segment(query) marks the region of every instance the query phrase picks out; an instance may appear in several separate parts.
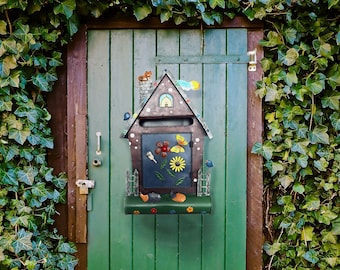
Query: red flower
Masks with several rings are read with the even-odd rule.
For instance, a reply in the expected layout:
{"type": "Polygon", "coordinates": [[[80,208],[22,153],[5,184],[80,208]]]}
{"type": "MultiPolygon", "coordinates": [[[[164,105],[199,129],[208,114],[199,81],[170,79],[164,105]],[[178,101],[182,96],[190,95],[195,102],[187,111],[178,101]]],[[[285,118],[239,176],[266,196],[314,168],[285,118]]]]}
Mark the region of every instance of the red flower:
{"type": "Polygon", "coordinates": [[[160,155],[164,158],[166,157],[168,152],[170,152],[170,150],[169,141],[165,141],[161,142],[159,140],[156,144],[155,154],[162,154],[160,155]]]}
{"type": "Polygon", "coordinates": [[[155,208],[151,208],[150,212],[153,214],[157,214],[157,209],[155,208]]]}

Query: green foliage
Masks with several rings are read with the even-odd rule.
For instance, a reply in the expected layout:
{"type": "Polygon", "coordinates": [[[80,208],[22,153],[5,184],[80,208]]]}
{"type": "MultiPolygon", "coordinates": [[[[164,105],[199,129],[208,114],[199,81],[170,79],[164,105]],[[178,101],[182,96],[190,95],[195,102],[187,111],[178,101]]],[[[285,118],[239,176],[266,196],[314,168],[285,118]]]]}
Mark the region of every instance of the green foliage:
{"type": "Polygon", "coordinates": [[[54,1],[9,1],[0,1],[0,143],[0,269],[73,269],[78,262],[73,255],[76,251],[74,244],[68,242],[53,229],[54,217],[57,213],[55,208],[56,204],[65,202],[67,178],[64,174],[54,175],[52,168],[48,167],[46,156],[47,150],[53,148],[51,129],[47,126],[51,116],[45,107],[45,93],[51,91],[54,83],[57,79],[56,68],[62,64],[61,46],[67,42],[72,34],[65,25],[71,25],[73,13],[75,9],[75,1],[66,1],[54,4],[54,1]]]}
{"type": "MultiPolygon", "coordinates": [[[[264,180],[266,195],[266,241],[264,245],[264,264],[269,269],[340,269],[339,218],[340,151],[339,144],[339,88],[340,84],[339,53],[339,15],[340,8],[339,1],[276,1],[276,6],[271,5],[273,1],[262,1],[262,7],[257,7],[253,10],[263,9],[267,12],[260,15],[267,20],[267,30],[261,44],[265,50],[265,58],[261,60],[265,76],[258,86],[257,94],[265,100],[265,135],[263,143],[257,143],[253,148],[253,152],[262,155],[265,160],[265,175],[264,180]]],[[[255,12],[254,17],[259,17],[259,13],[255,12]]]]}
{"type": "Polygon", "coordinates": [[[115,0],[106,1],[96,0],[0,0],[0,232],[0,269],[73,269],[77,263],[73,253],[77,250],[52,228],[55,214],[55,204],[65,202],[65,188],[67,181],[65,175],[54,175],[46,160],[46,150],[53,148],[53,138],[48,123],[51,117],[45,107],[45,94],[53,89],[53,84],[57,79],[56,68],[62,65],[62,48],[78,30],[80,22],[88,17],[113,16],[118,12],[135,16],[138,21],[150,16],[158,16],[161,22],[172,20],[175,24],[210,25],[221,23],[224,17],[233,18],[237,15],[246,15],[250,20],[259,19],[265,22],[265,35],[261,43],[265,50],[265,57],[261,61],[265,77],[258,83],[257,94],[264,100],[265,129],[264,140],[254,145],[252,152],[263,156],[265,163],[264,167],[266,240],[264,247],[264,268],[272,269],[340,269],[339,238],[340,232],[339,201],[340,163],[340,120],[339,103],[340,67],[339,63],[340,35],[340,0],[319,0],[307,1],[276,0],[228,1],[214,0],[153,0],[149,1],[115,0]]]}

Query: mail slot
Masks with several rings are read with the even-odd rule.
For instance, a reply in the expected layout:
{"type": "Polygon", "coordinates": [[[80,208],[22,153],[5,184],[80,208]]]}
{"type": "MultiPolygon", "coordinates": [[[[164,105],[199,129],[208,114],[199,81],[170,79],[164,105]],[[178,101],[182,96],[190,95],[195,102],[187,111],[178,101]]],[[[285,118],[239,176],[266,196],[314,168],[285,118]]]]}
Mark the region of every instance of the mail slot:
{"type": "Polygon", "coordinates": [[[165,71],[161,78],[156,84],[148,83],[148,85],[156,85],[148,97],[143,97],[145,101],[141,106],[140,110],[131,121],[123,137],[128,139],[132,158],[132,172],[127,172],[126,183],[126,189],[125,213],[130,214],[166,214],[173,213],[180,214],[203,213],[210,213],[211,209],[210,191],[211,173],[210,168],[205,167],[204,156],[205,137],[212,138],[211,132],[199,113],[195,111],[181,87],[169,72],[165,71]]]}

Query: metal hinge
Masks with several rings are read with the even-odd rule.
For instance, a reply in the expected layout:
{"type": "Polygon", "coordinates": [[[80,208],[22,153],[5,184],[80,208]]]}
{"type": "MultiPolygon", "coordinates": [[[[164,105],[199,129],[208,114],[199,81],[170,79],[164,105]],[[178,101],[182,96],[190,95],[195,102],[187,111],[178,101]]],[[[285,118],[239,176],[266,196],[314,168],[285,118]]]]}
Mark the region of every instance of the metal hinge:
{"type": "Polygon", "coordinates": [[[249,57],[248,67],[248,71],[252,72],[256,71],[257,58],[256,57],[256,47],[254,50],[246,52],[249,57]]]}

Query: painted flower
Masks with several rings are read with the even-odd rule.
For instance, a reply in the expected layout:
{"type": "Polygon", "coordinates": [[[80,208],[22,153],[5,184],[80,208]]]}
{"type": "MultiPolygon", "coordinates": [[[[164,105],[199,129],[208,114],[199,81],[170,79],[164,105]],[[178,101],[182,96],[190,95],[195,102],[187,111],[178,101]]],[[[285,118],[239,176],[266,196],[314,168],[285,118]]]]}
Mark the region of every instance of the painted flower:
{"type": "Polygon", "coordinates": [[[165,141],[161,142],[159,140],[156,144],[156,147],[155,152],[158,156],[159,153],[164,158],[166,157],[168,152],[170,152],[170,150],[169,141],[165,141]]]}
{"type": "Polygon", "coordinates": [[[155,208],[151,208],[150,211],[152,214],[156,214],[157,213],[157,209],[155,208]]]}
{"type": "Polygon", "coordinates": [[[140,211],[138,210],[134,210],[133,213],[135,215],[139,215],[140,213],[140,211]]]}
{"type": "Polygon", "coordinates": [[[184,170],[186,166],[186,164],[185,160],[181,157],[180,156],[176,156],[171,159],[169,164],[171,169],[172,170],[176,172],[180,172],[184,170]]]}
{"type": "Polygon", "coordinates": [[[192,213],[194,210],[194,208],[190,206],[186,208],[186,210],[188,213],[192,213]]]}

